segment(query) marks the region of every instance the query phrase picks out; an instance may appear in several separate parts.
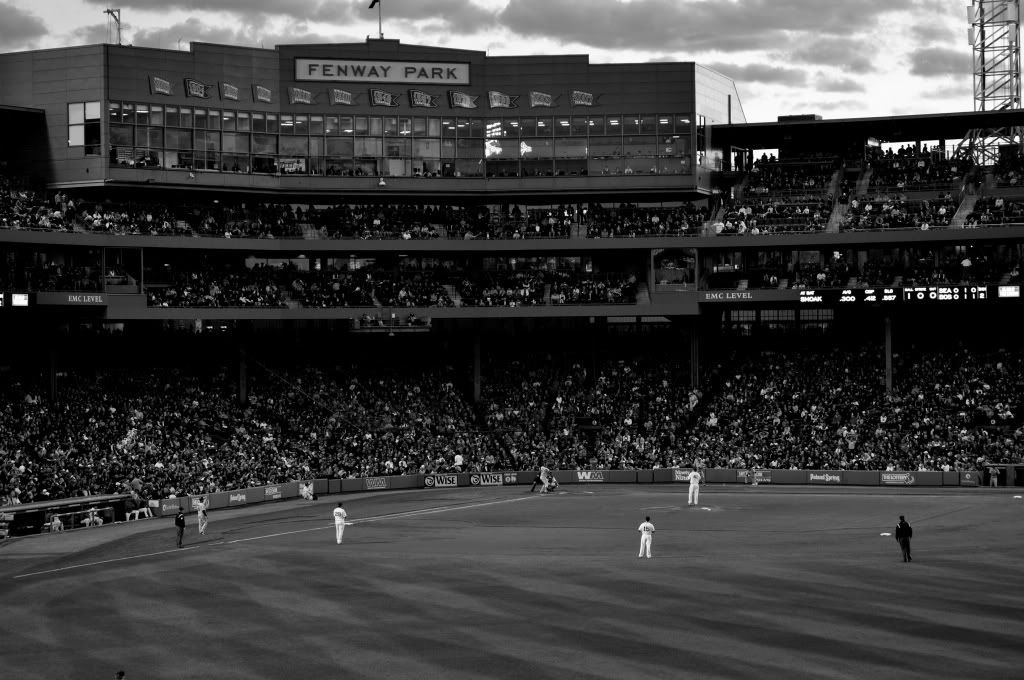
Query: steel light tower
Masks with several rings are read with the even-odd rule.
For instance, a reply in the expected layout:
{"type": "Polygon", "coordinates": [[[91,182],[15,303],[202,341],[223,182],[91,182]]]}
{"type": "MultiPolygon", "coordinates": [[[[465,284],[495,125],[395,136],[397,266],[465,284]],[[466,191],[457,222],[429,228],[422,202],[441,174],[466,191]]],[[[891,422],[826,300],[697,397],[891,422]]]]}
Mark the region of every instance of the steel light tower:
{"type": "MultiPolygon", "coordinates": [[[[972,0],[972,4],[966,9],[969,25],[968,40],[972,47],[973,65],[973,95],[975,111],[991,111],[1021,108],[1020,40],[1021,0],[972,0]]],[[[1000,146],[1015,145],[1020,149],[1022,128],[1019,124],[1007,127],[972,130],[969,136],[962,142],[960,151],[972,156],[980,166],[994,165],[998,161],[1000,146]]]]}

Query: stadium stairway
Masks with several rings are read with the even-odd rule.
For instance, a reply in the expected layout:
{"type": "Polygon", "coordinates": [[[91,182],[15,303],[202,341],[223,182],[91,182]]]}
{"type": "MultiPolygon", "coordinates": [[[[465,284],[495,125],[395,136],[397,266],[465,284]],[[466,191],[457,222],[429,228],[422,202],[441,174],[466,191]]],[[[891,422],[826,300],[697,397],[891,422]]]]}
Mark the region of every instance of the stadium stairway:
{"type": "Polygon", "coordinates": [[[455,285],[451,284],[442,284],[442,286],[446,292],[447,296],[452,300],[454,307],[462,307],[462,302],[461,297],[456,289],[455,285]]]}
{"type": "Polygon", "coordinates": [[[837,202],[834,205],[825,229],[826,233],[838,233],[849,210],[849,204],[841,204],[837,202]]]}
{"type": "Polygon", "coordinates": [[[857,181],[854,196],[863,196],[867,195],[870,185],[870,180],[873,170],[871,167],[867,167],[857,181]]]}
{"type": "Polygon", "coordinates": [[[972,213],[979,197],[977,194],[966,194],[957,209],[950,223],[950,229],[962,229],[968,216],[972,213]]]}
{"type": "Polygon", "coordinates": [[[650,292],[647,283],[641,281],[637,283],[636,302],[637,305],[650,305],[651,303],[650,292]]]}

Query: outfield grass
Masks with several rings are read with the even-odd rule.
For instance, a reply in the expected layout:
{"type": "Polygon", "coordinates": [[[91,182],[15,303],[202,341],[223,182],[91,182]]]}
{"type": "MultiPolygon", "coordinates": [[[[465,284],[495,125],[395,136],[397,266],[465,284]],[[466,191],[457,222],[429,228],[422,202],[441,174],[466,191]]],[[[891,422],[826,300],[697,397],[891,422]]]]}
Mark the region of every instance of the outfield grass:
{"type": "Polygon", "coordinates": [[[12,541],[0,549],[0,678],[105,679],[124,668],[128,680],[166,678],[400,678],[404,679],[537,678],[873,678],[1024,678],[1024,596],[1021,585],[1023,502],[1004,490],[847,489],[704,487],[700,509],[686,508],[686,486],[562,486],[562,494],[543,496],[515,487],[350,495],[211,513],[209,536],[198,542],[191,515],[185,550],[175,550],[172,519],[161,519],[12,541]],[[904,564],[891,531],[902,513],[914,527],[913,563],[904,564]],[[647,514],[657,527],[651,560],[638,560],[638,526],[647,514]],[[336,546],[329,513],[340,498],[351,516],[343,545],[336,546]]]}

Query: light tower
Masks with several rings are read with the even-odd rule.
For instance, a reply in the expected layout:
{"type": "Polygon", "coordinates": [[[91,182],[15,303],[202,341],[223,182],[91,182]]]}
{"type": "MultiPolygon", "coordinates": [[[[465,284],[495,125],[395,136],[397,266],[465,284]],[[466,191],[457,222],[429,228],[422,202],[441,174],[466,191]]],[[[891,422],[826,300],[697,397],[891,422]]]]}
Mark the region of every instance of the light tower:
{"type": "MultiPolygon", "coordinates": [[[[972,0],[972,5],[966,8],[969,25],[968,40],[972,47],[973,65],[973,95],[975,111],[991,111],[1021,108],[1020,40],[1021,0],[972,0]]],[[[1000,147],[1015,145],[1020,149],[1022,128],[1019,124],[1007,127],[975,129],[961,143],[960,152],[973,157],[979,166],[993,165],[999,160],[1000,147]]]]}
{"type": "MultiPolygon", "coordinates": [[[[121,18],[121,9],[111,9],[107,9],[103,12],[111,17],[109,21],[113,22],[116,28],[117,40],[117,45],[122,45],[121,18]]],[[[108,40],[110,35],[109,30],[110,26],[108,22],[108,40]]]]}

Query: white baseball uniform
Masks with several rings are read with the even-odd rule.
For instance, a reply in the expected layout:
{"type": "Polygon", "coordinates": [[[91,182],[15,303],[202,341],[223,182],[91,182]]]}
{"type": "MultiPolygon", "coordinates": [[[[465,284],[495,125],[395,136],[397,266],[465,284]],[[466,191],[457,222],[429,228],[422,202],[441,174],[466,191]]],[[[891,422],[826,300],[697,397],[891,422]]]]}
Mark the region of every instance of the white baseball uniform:
{"type": "Polygon", "coordinates": [[[207,510],[210,502],[208,501],[197,501],[196,505],[199,534],[204,536],[208,523],[208,514],[207,510]]]}
{"type": "Polygon", "coordinates": [[[545,466],[541,466],[539,476],[542,482],[541,493],[547,493],[550,482],[551,473],[549,469],[545,466]]]}
{"type": "Polygon", "coordinates": [[[655,528],[653,524],[648,521],[644,521],[638,528],[638,531],[641,532],[641,536],[640,553],[637,557],[642,557],[651,558],[651,546],[653,535],[655,528]]]}
{"type": "Polygon", "coordinates": [[[701,480],[701,476],[699,472],[695,471],[691,471],[687,476],[690,482],[688,498],[688,505],[694,506],[698,504],[699,492],[699,484],[701,480]]]}
{"type": "Polygon", "coordinates": [[[333,511],[333,515],[335,523],[337,544],[342,544],[343,536],[347,514],[343,507],[336,507],[333,511]]]}

